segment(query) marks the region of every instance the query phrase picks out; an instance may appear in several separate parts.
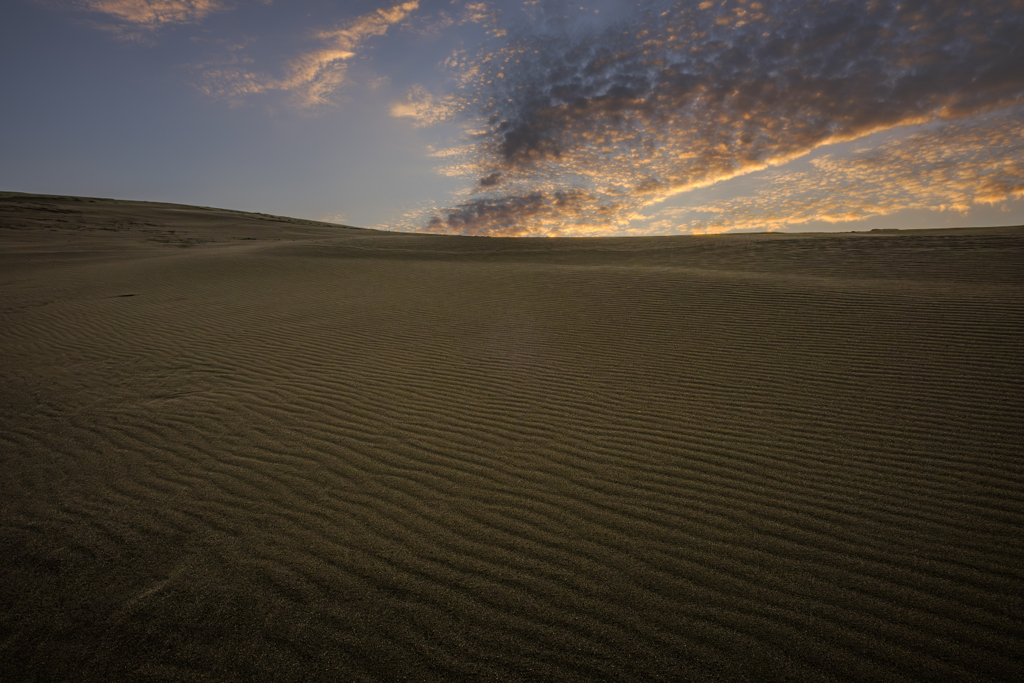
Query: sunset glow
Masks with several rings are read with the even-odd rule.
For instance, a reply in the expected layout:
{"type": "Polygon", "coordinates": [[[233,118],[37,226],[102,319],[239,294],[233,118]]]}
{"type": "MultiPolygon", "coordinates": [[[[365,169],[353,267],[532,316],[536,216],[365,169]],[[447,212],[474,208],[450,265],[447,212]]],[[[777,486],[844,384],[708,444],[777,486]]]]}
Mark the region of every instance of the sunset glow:
{"type": "Polygon", "coordinates": [[[777,230],[846,230],[1024,223],[1024,2],[750,2],[746,0],[621,3],[438,1],[324,3],[263,0],[19,0],[5,10],[3,67],[14,104],[3,111],[5,155],[0,167],[1,189],[43,193],[97,195],[222,206],[395,230],[484,235],[635,235],[777,230]]]}

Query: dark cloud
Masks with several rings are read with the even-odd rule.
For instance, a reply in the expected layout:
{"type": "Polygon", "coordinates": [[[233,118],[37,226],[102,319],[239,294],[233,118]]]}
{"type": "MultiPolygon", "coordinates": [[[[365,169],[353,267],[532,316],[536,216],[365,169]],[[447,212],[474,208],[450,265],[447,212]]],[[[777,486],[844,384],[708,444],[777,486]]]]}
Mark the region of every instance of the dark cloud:
{"type": "Polygon", "coordinates": [[[434,216],[427,225],[430,232],[453,233],[471,235],[525,236],[538,233],[530,228],[538,224],[545,225],[544,235],[558,230],[552,230],[552,222],[558,221],[560,216],[576,213],[588,198],[585,193],[578,191],[557,191],[552,193],[534,192],[527,195],[479,199],[462,203],[456,207],[444,211],[444,217],[434,216]]]}
{"type": "Polygon", "coordinates": [[[983,1],[921,0],[726,2],[647,2],[629,19],[598,29],[573,29],[569,21],[537,21],[479,60],[476,78],[468,79],[460,96],[474,105],[488,132],[478,143],[482,190],[493,187],[499,175],[511,195],[476,200],[450,212],[448,223],[461,231],[478,232],[507,225],[493,217],[521,206],[528,233],[539,229],[540,222],[592,221],[596,214],[621,216],[663,197],[797,157],[816,147],[900,125],[967,116],[1020,102],[1024,94],[1024,0],[983,1]],[[529,197],[551,197],[573,189],[580,190],[594,206],[573,203],[541,212],[529,197]]]}
{"type": "Polygon", "coordinates": [[[495,172],[483,177],[479,181],[479,185],[482,187],[492,187],[498,184],[500,180],[502,174],[499,172],[495,172]]]}

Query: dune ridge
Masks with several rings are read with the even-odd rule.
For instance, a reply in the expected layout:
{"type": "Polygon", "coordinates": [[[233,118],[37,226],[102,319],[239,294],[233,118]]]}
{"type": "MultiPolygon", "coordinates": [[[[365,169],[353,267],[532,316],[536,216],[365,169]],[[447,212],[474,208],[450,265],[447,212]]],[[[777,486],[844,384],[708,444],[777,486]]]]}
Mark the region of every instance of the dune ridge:
{"type": "Polygon", "coordinates": [[[6,193],[0,196],[0,394],[2,630],[0,675],[6,680],[907,680],[1006,681],[1024,678],[1024,459],[1024,228],[839,234],[590,239],[494,239],[394,234],[210,209],[6,193]]]}

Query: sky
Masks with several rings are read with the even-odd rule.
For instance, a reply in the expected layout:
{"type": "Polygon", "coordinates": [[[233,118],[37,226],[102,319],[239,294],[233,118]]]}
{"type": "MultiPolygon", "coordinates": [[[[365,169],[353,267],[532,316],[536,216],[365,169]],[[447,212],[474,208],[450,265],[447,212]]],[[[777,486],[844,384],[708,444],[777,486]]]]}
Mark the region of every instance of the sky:
{"type": "Polygon", "coordinates": [[[0,190],[172,202],[267,213],[388,230],[502,236],[662,235],[757,231],[824,231],[1024,224],[1024,0],[821,0],[817,1],[685,0],[566,2],[559,0],[4,0],[0,19],[0,190]]]}

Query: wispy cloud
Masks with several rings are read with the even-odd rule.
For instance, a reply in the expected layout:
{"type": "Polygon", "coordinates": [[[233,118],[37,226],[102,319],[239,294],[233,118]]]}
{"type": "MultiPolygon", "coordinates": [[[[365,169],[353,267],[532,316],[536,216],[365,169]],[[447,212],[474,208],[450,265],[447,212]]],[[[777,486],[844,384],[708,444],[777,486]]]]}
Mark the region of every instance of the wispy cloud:
{"type": "Polygon", "coordinates": [[[495,7],[492,3],[484,1],[468,2],[463,6],[461,16],[461,23],[473,23],[483,25],[489,34],[495,37],[502,37],[506,35],[506,30],[502,27],[500,22],[501,16],[501,11],[495,7]]]}
{"type": "Polygon", "coordinates": [[[84,0],[84,5],[92,11],[104,13],[120,21],[133,24],[153,27],[165,24],[188,23],[200,20],[210,13],[225,9],[225,4],[217,0],[84,0]]]}
{"type": "Polygon", "coordinates": [[[765,3],[736,0],[697,3],[649,1],[633,17],[598,30],[539,19],[528,30],[457,65],[471,75],[457,91],[463,110],[484,134],[474,138],[477,198],[437,211],[427,229],[474,233],[487,232],[526,234],[590,230],[596,224],[619,228],[664,199],[727,179],[787,163],[825,145],[861,138],[877,131],[938,120],[958,120],[1015,105],[1024,98],[1024,1],[982,0],[968,5],[950,0],[899,2],[893,0],[765,3]]]}
{"type": "Polygon", "coordinates": [[[175,25],[198,23],[211,14],[229,9],[233,4],[228,0],[78,0],[74,2],[63,2],[49,3],[65,8],[83,11],[98,17],[91,23],[98,28],[109,32],[122,39],[146,40],[149,35],[162,28],[175,25]]]}
{"type": "Polygon", "coordinates": [[[420,6],[418,0],[410,0],[385,9],[378,9],[358,17],[337,28],[313,32],[312,39],[320,46],[297,55],[287,62],[284,75],[279,77],[254,71],[238,64],[238,58],[230,57],[221,64],[204,67],[198,87],[208,94],[236,101],[250,95],[274,91],[286,92],[299,109],[314,110],[333,103],[340,88],[346,83],[348,62],[366,48],[367,41],[385,34],[390,27],[403,21],[420,6]]]}
{"type": "Polygon", "coordinates": [[[448,119],[457,111],[458,107],[452,96],[445,96],[437,97],[428,92],[420,84],[410,88],[403,99],[392,104],[390,110],[392,116],[411,119],[417,127],[431,126],[448,119]]]}
{"type": "Polygon", "coordinates": [[[894,214],[912,209],[929,209],[962,214],[979,205],[993,205],[1024,198],[1024,132],[1019,123],[1024,117],[1024,109],[1014,108],[1006,112],[930,126],[911,135],[884,143],[874,149],[862,149],[848,156],[826,155],[811,162],[809,170],[785,173],[780,170],[765,178],[759,190],[739,197],[714,201],[663,211],[661,220],[648,227],[652,232],[721,232],[731,230],[775,230],[797,227],[813,222],[841,223],[894,214]]]}
{"type": "Polygon", "coordinates": [[[330,103],[332,94],[345,80],[345,63],[356,55],[368,39],[384,35],[389,27],[402,21],[413,11],[418,8],[418,0],[412,0],[386,9],[379,9],[359,17],[342,28],[317,32],[314,37],[328,46],[299,56],[290,61],[286,77],[272,84],[272,88],[293,92],[300,106],[308,108],[330,103]]]}

